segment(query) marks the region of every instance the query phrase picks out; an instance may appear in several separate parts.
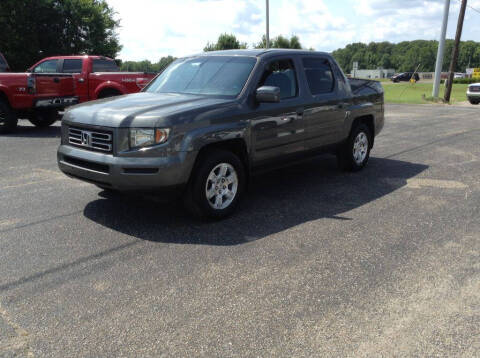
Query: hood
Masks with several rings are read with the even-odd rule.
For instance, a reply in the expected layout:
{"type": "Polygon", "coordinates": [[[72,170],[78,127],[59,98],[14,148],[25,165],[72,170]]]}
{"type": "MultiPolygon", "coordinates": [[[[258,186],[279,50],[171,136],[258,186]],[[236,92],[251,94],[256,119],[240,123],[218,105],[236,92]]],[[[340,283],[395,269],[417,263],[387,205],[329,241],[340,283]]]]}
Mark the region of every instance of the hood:
{"type": "Polygon", "coordinates": [[[64,120],[71,123],[75,123],[111,127],[137,127],[170,126],[173,115],[188,112],[198,112],[210,107],[234,102],[233,100],[185,94],[161,93],[152,93],[143,92],[139,93],[110,98],[89,102],[72,107],[65,113],[64,120]]]}

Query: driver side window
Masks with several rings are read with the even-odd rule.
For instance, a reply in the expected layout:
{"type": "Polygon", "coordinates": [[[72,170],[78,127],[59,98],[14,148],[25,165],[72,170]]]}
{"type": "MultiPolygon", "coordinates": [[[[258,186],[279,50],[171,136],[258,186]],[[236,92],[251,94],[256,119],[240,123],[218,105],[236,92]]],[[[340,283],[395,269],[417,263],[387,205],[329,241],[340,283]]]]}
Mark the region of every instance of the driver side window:
{"type": "Polygon", "coordinates": [[[33,70],[34,73],[57,73],[57,66],[58,60],[49,60],[45,61],[36,66],[33,70]]]}
{"type": "Polygon", "coordinates": [[[261,79],[258,87],[265,86],[272,86],[280,88],[280,100],[295,97],[298,95],[298,87],[295,68],[292,60],[288,59],[271,61],[267,66],[265,71],[261,79]]]}

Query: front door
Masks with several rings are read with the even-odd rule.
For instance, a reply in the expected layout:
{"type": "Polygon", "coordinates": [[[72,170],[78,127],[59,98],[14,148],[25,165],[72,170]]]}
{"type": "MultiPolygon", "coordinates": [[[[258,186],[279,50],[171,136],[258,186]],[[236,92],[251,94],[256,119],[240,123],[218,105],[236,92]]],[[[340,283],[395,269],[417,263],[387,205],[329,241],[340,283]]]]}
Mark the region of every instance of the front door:
{"type": "Polygon", "coordinates": [[[62,67],[62,73],[71,74],[73,77],[75,85],[75,90],[76,94],[79,98],[79,102],[81,103],[89,100],[89,93],[87,69],[83,69],[84,62],[88,62],[81,59],[64,59],[62,67]]]}
{"type": "Polygon", "coordinates": [[[255,164],[276,159],[280,159],[284,155],[297,153],[304,150],[304,136],[303,105],[299,97],[298,77],[293,59],[288,58],[281,59],[272,61],[265,66],[265,70],[256,88],[263,86],[274,86],[280,88],[280,103],[261,103],[255,113],[256,117],[252,121],[252,139],[254,151],[254,160],[255,164]]]}
{"type": "Polygon", "coordinates": [[[39,64],[32,70],[36,83],[35,87],[36,89],[36,98],[39,99],[74,96],[74,84],[71,75],[65,75],[61,73],[59,60],[54,60],[47,60],[39,64]]]}

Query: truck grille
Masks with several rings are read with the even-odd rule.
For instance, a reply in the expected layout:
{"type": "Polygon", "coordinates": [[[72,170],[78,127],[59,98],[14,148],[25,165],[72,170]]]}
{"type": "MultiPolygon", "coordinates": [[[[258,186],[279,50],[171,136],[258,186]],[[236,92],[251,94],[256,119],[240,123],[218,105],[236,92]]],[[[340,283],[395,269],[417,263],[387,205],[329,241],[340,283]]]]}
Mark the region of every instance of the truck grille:
{"type": "Polygon", "coordinates": [[[69,144],[76,146],[81,147],[85,149],[107,153],[111,153],[113,146],[113,136],[111,131],[83,129],[80,128],[70,127],[68,132],[68,136],[69,144]]]}
{"type": "Polygon", "coordinates": [[[471,88],[470,86],[470,91],[473,92],[480,92],[480,86],[472,86],[471,88]]]}

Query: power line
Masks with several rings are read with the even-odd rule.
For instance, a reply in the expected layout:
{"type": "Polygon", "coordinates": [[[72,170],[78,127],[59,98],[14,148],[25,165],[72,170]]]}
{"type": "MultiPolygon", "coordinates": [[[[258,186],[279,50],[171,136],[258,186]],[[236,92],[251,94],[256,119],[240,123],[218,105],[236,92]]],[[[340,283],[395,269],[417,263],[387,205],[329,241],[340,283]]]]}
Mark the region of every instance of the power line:
{"type": "MultiPolygon", "coordinates": [[[[476,12],[480,14],[480,10],[479,10],[475,8],[470,5],[467,4],[467,7],[476,12]]],[[[463,1],[460,0],[456,0],[460,3],[463,1]]]]}

